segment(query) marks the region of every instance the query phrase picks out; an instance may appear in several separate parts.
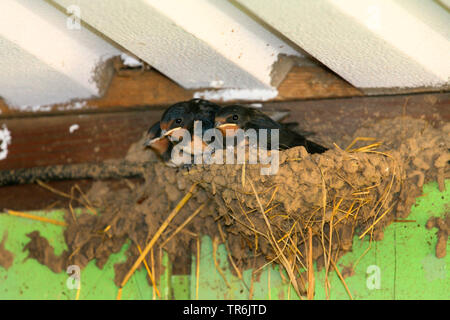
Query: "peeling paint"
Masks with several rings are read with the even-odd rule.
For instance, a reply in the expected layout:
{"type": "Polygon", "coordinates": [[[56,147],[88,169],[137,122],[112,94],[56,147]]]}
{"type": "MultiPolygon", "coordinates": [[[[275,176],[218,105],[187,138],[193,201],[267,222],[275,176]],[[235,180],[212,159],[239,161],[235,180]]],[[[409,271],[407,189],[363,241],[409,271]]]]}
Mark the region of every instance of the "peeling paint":
{"type": "Polygon", "coordinates": [[[278,94],[278,90],[274,89],[224,89],[220,90],[210,90],[199,92],[195,92],[193,98],[200,98],[208,100],[225,101],[239,100],[254,101],[254,100],[261,101],[266,101],[275,98],[278,94]]]}
{"type": "Polygon", "coordinates": [[[136,58],[132,56],[125,53],[122,53],[121,56],[120,56],[124,65],[129,67],[132,68],[142,67],[143,65],[143,63],[136,58]]]}
{"type": "MultiPolygon", "coordinates": [[[[54,110],[54,105],[28,105],[14,106],[10,105],[9,108],[13,110],[16,110],[20,112],[49,112],[53,110],[54,110]]],[[[56,110],[60,111],[75,110],[79,110],[85,108],[87,105],[87,101],[76,101],[78,102],[69,103],[69,104],[56,107],[56,110]]],[[[96,107],[92,106],[90,106],[94,108],[96,107]]]]}
{"type": "Polygon", "coordinates": [[[57,108],[59,111],[70,110],[79,110],[84,108],[87,104],[87,102],[86,101],[82,101],[80,102],[75,102],[71,104],[63,106],[61,106],[57,108]]]}
{"type": "Polygon", "coordinates": [[[16,110],[22,112],[46,112],[51,111],[52,108],[51,105],[27,105],[15,106],[9,105],[9,108],[13,110],[16,110]]]}
{"type": "Polygon", "coordinates": [[[71,133],[72,133],[77,130],[79,129],[79,125],[78,124],[74,124],[70,126],[69,131],[71,133]]]}
{"type": "Polygon", "coordinates": [[[12,144],[11,143],[11,134],[5,124],[4,123],[1,130],[0,128],[0,142],[1,140],[0,147],[0,160],[2,160],[6,159],[8,152],[8,145],[12,144]]]}
{"type": "Polygon", "coordinates": [[[222,88],[224,85],[224,81],[220,80],[215,80],[210,82],[210,87],[213,88],[222,88]]]}

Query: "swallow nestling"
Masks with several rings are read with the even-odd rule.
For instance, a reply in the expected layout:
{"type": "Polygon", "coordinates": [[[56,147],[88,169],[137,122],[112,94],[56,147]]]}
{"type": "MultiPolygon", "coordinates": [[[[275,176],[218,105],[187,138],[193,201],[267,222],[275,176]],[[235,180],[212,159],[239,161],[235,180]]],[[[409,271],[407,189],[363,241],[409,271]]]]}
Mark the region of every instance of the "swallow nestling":
{"type": "Polygon", "coordinates": [[[195,150],[193,146],[197,138],[198,143],[202,146],[202,151],[207,145],[209,141],[203,141],[202,137],[196,136],[194,130],[194,123],[201,120],[202,127],[201,136],[206,131],[214,128],[215,113],[222,108],[218,105],[209,101],[200,99],[192,99],[192,100],[176,103],[167,109],[162,116],[160,126],[162,131],[162,135],[167,136],[172,141],[179,141],[180,134],[179,129],[183,129],[188,130],[192,137],[190,146],[190,150],[195,150]]]}
{"type": "Polygon", "coordinates": [[[214,128],[214,121],[216,112],[222,107],[206,100],[198,99],[193,99],[191,100],[177,103],[169,107],[162,116],[160,124],[163,135],[170,136],[175,131],[182,128],[188,130],[192,130],[195,121],[202,121],[202,126],[203,130],[214,128]]]}
{"type": "Polygon", "coordinates": [[[166,137],[161,134],[160,122],[159,121],[150,127],[147,133],[147,139],[144,144],[144,146],[149,148],[153,150],[161,159],[165,163],[170,166],[174,166],[171,161],[171,154],[173,147],[173,143],[166,137]]]}
{"type": "Polygon", "coordinates": [[[224,136],[231,133],[232,136],[237,129],[249,130],[247,129],[264,129],[268,130],[268,136],[270,136],[270,129],[279,129],[279,149],[286,149],[298,146],[304,146],[309,153],[321,153],[326,152],[327,148],[308,140],[300,134],[292,130],[287,126],[273,120],[268,116],[262,112],[256,109],[244,107],[239,105],[232,105],[221,108],[216,114],[215,121],[215,127],[221,131],[224,136]]]}

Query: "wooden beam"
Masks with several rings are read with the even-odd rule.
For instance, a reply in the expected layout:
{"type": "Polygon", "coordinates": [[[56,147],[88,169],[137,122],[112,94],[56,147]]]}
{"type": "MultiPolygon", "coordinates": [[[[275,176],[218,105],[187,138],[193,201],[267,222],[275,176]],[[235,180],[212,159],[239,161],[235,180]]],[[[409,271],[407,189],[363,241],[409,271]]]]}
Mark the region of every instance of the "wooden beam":
{"type": "MultiPolygon", "coordinates": [[[[139,140],[150,125],[158,120],[163,112],[163,108],[151,108],[146,110],[89,114],[79,115],[67,114],[51,116],[2,119],[0,125],[5,125],[11,133],[11,143],[8,147],[8,154],[6,159],[0,161],[0,170],[64,164],[87,163],[96,163],[111,159],[123,159],[131,144],[139,140]],[[79,128],[71,133],[70,128],[75,124],[79,128]]],[[[274,102],[265,104],[263,110],[290,110],[289,121],[298,121],[301,129],[316,131],[332,140],[338,141],[345,134],[352,134],[360,125],[362,121],[369,119],[374,120],[403,115],[403,106],[408,98],[405,114],[418,118],[423,117],[436,124],[450,121],[450,93],[428,94],[401,96],[366,97],[288,102],[274,102]]]]}
{"type": "Polygon", "coordinates": [[[297,121],[303,130],[319,133],[314,140],[326,146],[331,146],[334,141],[342,147],[350,143],[353,138],[353,132],[365,123],[385,119],[389,119],[405,115],[414,118],[427,120],[433,127],[438,127],[445,123],[450,122],[450,93],[431,93],[428,94],[358,97],[338,99],[314,100],[294,102],[276,102],[268,104],[271,108],[281,108],[285,111],[289,111],[290,115],[289,121],[297,121]]]}
{"type": "Polygon", "coordinates": [[[353,86],[325,67],[313,66],[295,66],[280,85],[278,89],[278,96],[271,101],[291,101],[311,99],[338,98],[346,97],[363,96],[363,92],[353,86]]]}
{"type": "MultiPolygon", "coordinates": [[[[117,65],[117,71],[113,78],[109,88],[102,98],[87,100],[77,104],[73,103],[58,104],[45,108],[47,113],[74,112],[79,112],[78,106],[82,106],[83,110],[96,111],[114,110],[140,106],[145,108],[157,106],[166,106],[183,100],[187,100],[192,98],[196,90],[186,90],[154,69],[148,70],[123,70],[117,65]]],[[[318,99],[338,97],[362,96],[362,92],[355,88],[327,69],[317,66],[294,66],[278,88],[279,94],[273,101],[288,101],[308,99],[318,99]]],[[[0,99],[1,117],[16,116],[18,111],[10,108],[0,99]]],[[[27,112],[20,112],[21,116],[27,112]]],[[[32,111],[27,114],[34,114],[32,111]]]]}
{"type": "MultiPolygon", "coordinates": [[[[70,113],[93,113],[114,111],[158,109],[180,101],[191,99],[197,91],[184,89],[167,77],[153,69],[147,70],[125,69],[116,58],[116,71],[109,88],[103,97],[89,100],[46,106],[35,112],[27,111],[20,111],[10,107],[0,98],[0,118],[7,118],[11,117],[70,113]]],[[[234,103],[271,102],[280,102],[337,98],[361,97],[367,95],[360,90],[354,87],[325,67],[321,66],[294,66],[279,87],[277,97],[268,101],[249,101],[237,100],[224,102],[215,101],[224,104],[234,103]]],[[[426,89],[391,89],[388,94],[395,95],[414,93],[427,93],[426,89]]]]}
{"type": "MultiPolygon", "coordinates": [[[[70,199],[52,192],[36,184],[28,184],[26,185],[16,185],[0,187],[0,213],[5,209],[9,209],[23,211],[40,210],[54,208],[69,208],[70,199]]],[[[78,186],[83,192],[87,192],[92,185],[93,181],[91,180],[68,180],[66,181],[51,181],[47,183],[50,187],[67,194],[71,194],[72,187],[78,186]]],[[[110,189],[115,190],[126,187],[128,186],[124,180],[106,180],[110,189]]],[[[138,183],[139,179],[131,179],[131,183],[138,183]]],[[[76,201],[72,201],[72,205],[77,208],[78,204],[76,201]]],[[[80,196],[78,192],[75,192],[76,196],[80,196]]]]}
{"type": "Polygon", "coordinates": [[[11,133],[11,143],[8,147],[8,154],[6,159],[0,161],[0,170],[5,170],[17,168],[26,168],[61,164],[88,163],[101,162],[108,159],[120,159],[125,156],[131,144],[139,140],[148,127],[159,119],[163,110],[152,110],[147,112],[140,111],[81,115],[67,115],[19,118],[3,119],[0,124],[5,125],[11,133]],[[70,129],[75,124],[78,128],[71,133],[70,129]]]}

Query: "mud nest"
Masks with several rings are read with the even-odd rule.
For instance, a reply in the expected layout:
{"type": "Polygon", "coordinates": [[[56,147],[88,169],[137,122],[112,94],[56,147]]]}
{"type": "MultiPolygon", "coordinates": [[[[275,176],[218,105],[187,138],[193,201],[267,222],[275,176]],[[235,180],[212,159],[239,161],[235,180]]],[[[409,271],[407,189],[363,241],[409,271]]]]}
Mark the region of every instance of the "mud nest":
{"type": "MultiPolygon", "coordinates": [[[[197,251],[198,236],[207,235],[212,236],[214,245],[225,243],[233,269],[239,277],[245,268],[259,270],[272,263],[281,265],[298,294],[303,295],[313,262],[329,271],[337,269],[336,264],[341,256],[351,250],[355,234],[361,239],[382,240],[384,228],[396,219],[407,217],[415,200],[422,192],[423,184],[434,179],[440,188],[444,189],[444,180],[449,177],[450,123],[436,130],[422,120],[399,118],[379,122],[358,130],[354,134],[354,142],[344,149],[335,144],[325,154],[309,155],[302,146],[281,152],[279,170],[276,175],[260,175],[261,165],[197,165],[188,172],[167,167],[158,162],[144,171],[144,181],[140,184],[129,183],[121,190],[110,190],[105,182],[96,182],[84,198],[85,212],[76,216],[69,211],[64,218],[69,225],[64,232],[68,249],[53,265],[52,270],[58,271],[73,263],[83,267],[94,258],[101,269],[112,253],[118,252],[127,241],[131,240],[126,262],[115,265],[117,286],[123,285],[135,266],[144,266],[136,262],[145,248],[149,249],[145,257],[148,266],[152,266],[153,278],[157,278],[161,271],[160,263],[161,249],[167,251],[173,264],[186,264],[192,253],[197,251]]],[[[140,141],[131,147],[127,159],[133,161],[156,161],[150,151],[142,150],[140,141]]],[[[34,233],[28,247],[39,252],[33,244],[43,240],[34,233]]],[[[42,255],[34,254],[35,258],[48,265],[42,255]]]]}

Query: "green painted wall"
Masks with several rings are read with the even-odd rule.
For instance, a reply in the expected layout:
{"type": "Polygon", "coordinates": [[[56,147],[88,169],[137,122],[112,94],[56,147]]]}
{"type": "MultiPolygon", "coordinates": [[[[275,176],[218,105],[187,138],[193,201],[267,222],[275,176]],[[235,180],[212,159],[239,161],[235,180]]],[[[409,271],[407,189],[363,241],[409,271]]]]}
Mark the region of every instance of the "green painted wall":
{"type": "MultiPolygon", "coordinates": [[[[450,299],[450,280],[448,274],[450,255],[438,260],[433,253],[436,242],[436,229],[428,230],[424,226],[430,216],[441,216],[450,210],[450,180],[447,180],[445,192],[439,192],[436,183],[431,183],[425,186],[423,196],[418,198],[408,219],[416,222],[394,223],[386,229],[384,240],[377,242],[372,242],[370,250],[365,253],[370,241],[360,241],[356,236],[354,240],[353,252],[346,254],[338,263],[339,269],[356,263],[354,275],[345,279],[354,299],[450,299]]],[[[69,275],[65,273],[56,274],[33,260],[26,260],[26,253],[22,249],[29,240],[26,234],[37,229],[55,247],[56,255],[66,249],[63,238],[62,227],[6,215],[0,215],[0,240],[7,229],[8,238],[5,244],[6,248],[15,254],[14,264],[7,270],[0,266],[0,299],[75,299],[77,291],[68,289],[67,282],[69,275]]],[[[212,256],[212,241],[205,236],[201,241],[200,275],[198,282],[198,299],[248,299],[251,274],[251,270],[244,271],[243,282],[232,275],[224,246],[219,246],[217,256],[220,265],[225,273],[227,284],[215,268],[212,256]]],[[[113,265],[118,262],[125,261],[125,245],[121,252],[113,255],[102,270],[98,269],[92,260],[81,273],[81,282],[80,299],[116,299],[118,290],[113,281],[114,276],[113,265]]],[[[163,299],[195,299],[197,280],[195,274],[197,260],[193,257],[192,274],[184,276],[170,274],[170,267],[165,256],[166,271],[160,280],[159,287],[163,299]]],[[[253,284],[253,299],[299,299],[283,280],[278,269],[270,266],[264,269],[258,281],[253,284]]],[[[143,268],[136,272],[123,290],[122,299],[154,299],[156,296],[146,280],[146,272],[143,268]]],[[[329,275],[331,288],[330,299],[350,299],[341,281],[333,270],[329,275]]],[[[316,273],[316,299],[325,299],[324,283],[325,272],[316,273]]],[[[50,212],[35,212],[35,214],[62,220],[63,212],[58,211],[50,212]]]]}

